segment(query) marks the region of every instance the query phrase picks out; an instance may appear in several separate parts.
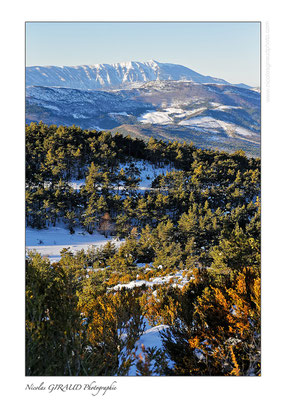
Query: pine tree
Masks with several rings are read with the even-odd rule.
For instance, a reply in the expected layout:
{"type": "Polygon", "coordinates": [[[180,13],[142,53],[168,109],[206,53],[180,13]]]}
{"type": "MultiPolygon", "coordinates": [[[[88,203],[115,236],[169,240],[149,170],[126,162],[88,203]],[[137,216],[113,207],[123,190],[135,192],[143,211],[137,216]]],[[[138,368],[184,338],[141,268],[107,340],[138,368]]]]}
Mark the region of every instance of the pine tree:
{"type": "Polygon", "coordinates": [[[88,173],[86,179],[85,187],[85,191],[90,194],[91,194],[97,191],[99,187],[102,182],[102,175],[100,171],[100,169],[98,165],[96,165],[92,162],[89,168],[88,173]]]}

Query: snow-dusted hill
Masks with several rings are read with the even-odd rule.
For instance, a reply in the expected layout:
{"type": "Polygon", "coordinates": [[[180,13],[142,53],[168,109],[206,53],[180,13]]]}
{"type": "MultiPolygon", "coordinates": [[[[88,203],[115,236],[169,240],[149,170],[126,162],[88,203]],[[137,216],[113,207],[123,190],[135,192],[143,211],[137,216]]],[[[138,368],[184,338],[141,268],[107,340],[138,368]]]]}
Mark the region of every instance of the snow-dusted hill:
{"type": "Polygon", "coordinates": [[[69,125],[74,124],[84,129],[112,130],[142,138],[153,136],[165,140],[182,140],[193,141],[196,145],[226,149],[225,145],[231,143],[231,150],[247,145],[246,151],[254,146],[257,150],[260,140],[260,94],[252,90],[229,85],[215,84],[200,84],[191,82],[175,81],[168,80],[147,82],[135,88],[126,89],[90,90],[36,86],[27,87],[26,94],[26,122],[41,121],[48,124],[69,125]]]}
{"type": "Polygon", "coordinates": [[[202,75],[184,66],[170,63],[162,63],[153,60],[145,62],[138,62],[134,61],[111,64],[102,64],[75,66],[34,66],[26,68],[26,86],[55,86],[78,89],[98,89],[112,87],[121,87],[123,85],[141,82],[141,83],[159,80],[190,81],[196,83],[209,83],[228,84],[225,80],[202,75]]]}

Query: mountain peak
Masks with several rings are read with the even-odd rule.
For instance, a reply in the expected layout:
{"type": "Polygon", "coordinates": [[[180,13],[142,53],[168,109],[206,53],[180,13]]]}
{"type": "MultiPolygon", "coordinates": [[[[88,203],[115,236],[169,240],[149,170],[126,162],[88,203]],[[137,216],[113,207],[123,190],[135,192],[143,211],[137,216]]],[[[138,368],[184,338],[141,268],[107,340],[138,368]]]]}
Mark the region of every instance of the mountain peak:
{"type": "Polygon", "coordinates": [[[159,65],[160,63],[157,61],[153,59],[149,60],[148,59],[147,63],[159,65]]]}

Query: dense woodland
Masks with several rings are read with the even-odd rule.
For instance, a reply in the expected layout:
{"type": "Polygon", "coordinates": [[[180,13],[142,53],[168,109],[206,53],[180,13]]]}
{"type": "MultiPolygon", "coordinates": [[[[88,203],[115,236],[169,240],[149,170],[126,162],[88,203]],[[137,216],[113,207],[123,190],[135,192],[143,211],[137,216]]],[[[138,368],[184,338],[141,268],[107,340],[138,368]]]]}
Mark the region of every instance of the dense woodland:
{"type": "Polygon", "coordinates": [[[107,132],[87,131],[74,126],[68,127],[32,123],[26,127],[26,225],[39,230],[64,223],[72,235],[79,226],[87,235],[97,231],[106,236],[124,239],[119,248],[109,242],[103,247],[73,254],[68,248],[63,250],[59,262],[51,264],[49,260],[36,253],[28,253],[26,263],[26,375],[127,375],[131,365],[136,365],[137,375],[260,375],[260,159],[247,158],[241,150],[232,154],[211,150],[203,150],[186,143],[158,141],[152,138],[147,142],[107,132]],[[143,332],[146,319],[151,326],[162,324],[169,326],[162,332],[163,349],[143,348],[139,357],[135,353],[135,343],[143,332]],[[145,160],[156,167],[168,166],[169,171],[153,180],[150,190],[140,188],[139,160],[145,160]],[[151,282],[157,277],[174,276],[179,270],[189,283],[183,285],[171,278],[163,284],[116,289],[116,285],[141,280],[151,282]],[[81,189],[75,189],[71,182],[82,180],[81,189]]]}

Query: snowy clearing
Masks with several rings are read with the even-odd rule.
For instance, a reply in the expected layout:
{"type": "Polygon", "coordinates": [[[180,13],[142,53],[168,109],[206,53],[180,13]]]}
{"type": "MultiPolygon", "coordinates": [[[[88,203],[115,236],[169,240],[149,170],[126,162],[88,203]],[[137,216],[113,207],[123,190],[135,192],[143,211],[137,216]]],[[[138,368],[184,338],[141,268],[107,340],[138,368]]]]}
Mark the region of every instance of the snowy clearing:
{"type": "MultiPolygon", "coordinates": [[[[46,229],[39,230],[28,227],[26,230],[26,246],[27,250],[34,250],[38,252],[43,256],[49,257],[52,262],[59,261],[61,252],[63,248],[69,247],[72,252],[75,252],[81,250],[87,250],[90,246],[94,246],[98,247],[104,245],[110,240],[118,246],[123,243],[113,238],[106,238],[102,235],[96,232],[91,235],[78,228],[72,236],[69,231],[69,230],[62,226],[57,226],[46,229]]],[[[145,161],[133,161],[139,171],[141,180],[139,186],[136,190],[140,191],[151,190],[156,190],[151,188],[153,180],[159,175],[173,170],[169,164],[162,167],[157,167],[149,162],[145,161]]],[[[68,184],[76,190],[79,190],[85,183],[85,179],[73,180],[68,184]]],[[[129,163],[121,163],[119,168],[127,169],[129,167],[129,163]]],[[[114,190],[118,190],[120,191],[126,189],[124,186],[114,186],[114,190]]]]}
{"type": "Polygon", "coordinates": [[[207,128],[205,129],[212,128],[220,128],[221,126],[219,123],[219,121],[211,117],[195,117],[190,119],[182,121],[178,123],[179,125],[188,126],[198,126],[201,128],[207,128]]]}
{"type": "Polygon", "coordinates": [[[175,169],[170,166],[171,165],[166,165],[162,167],[158,167],[151,163],[147,161],[136,161],[135,163],[140,172],[140,187],[145,188],[151,188],[151,185],[154,179],[158,176],[162,174],[165,174],[175,169]]]}
{"type": "MultiPolygon", "coordinates": [[[[140,174],[140,181],[139,186],[135,189],[140,190],[150,190],[152,185],[153,180],[158,176],[166,173],[176,169],[169,165],[165,165],[161,167],[156,166],[149,162],[144,160],[142,161],[134,160],[133,162],[138,169],[140,174]]],[[[76,190],[80,190],[81,186],[85,185],[85,179],[77,180],[74,179],[69,182],[69,184],[72,188],[76,190]]],[[[119,163],[119,170],[123,168],[123,170],[127,170],[129,166],[129,163],[119,163]]],[[[115,190],[123,190],[127,188],[121,185],[119,186],[109,186],[115,190]]],[[[100,190],[100,186],[98,189],[100,190]]]]}
{"type": "Polygon", "coordinates": [[[162,125],[171,124],[175,123],[173,118],[179,119],[194,115],[195,114],[199,114],[207,109],[205,108],[207,107],[196,108],[192,110],[184,110],[180,108],[170,107],[169,107],[164,110],[160,111],[149,111],[146,113],[137,118],[138,121],[142,123],[160,124],[162,125]]]}
{"type": "MultiPolygon", "coordinates": [[[[144,124],[176,125],[190,128],[194,130],[209,133],[215,133],[223,131],[229,136],[237,135],[245,137],[256,135],[256,133],[233,123],[227,122],[208,116],[199,116],[207,110],[207,107],[200,107],[189,110],[180,109],[179,104],[176,106],[171,106],[159,111],[149,111],[137,118],[138,121],[144,124]]],[[[225,105],[218,103],[210,102],[212,109],[224,112],[237,109],[242,109],[242,107],[238,106],[225,105]]],[[[243,140],[249,140],[248,138],[243,140]]]]}
{"type": "Polygon", "coordinates": [[[178,125],[187,126],[197,129],[198,128],[202,130],[208,130],[212,129],[219,130],[223,129],[228,135],[232,134],[236,134],[246,136],[250,136],[254,133],[247,129],[243,128],[240,127],[234,124],[225,122],[211,117],[205,116],[207,117],[196,117],[183,121],[179,122],[178,125]]]}
{"type": "Polygon", "coordinates": [[[60,254],[63,248],[67,248],[74,253],[82,249],[86,251],[91,246],[99,247],[104,245],[109,241],[119,246],[122,242],[118,240],[110,238],[106,238],[102,235],[96,232],[91,235],[77,228],[73,235],[70,234],[68,229],[61,227],[50,227],[47,229],[43,229],[39,230],[30,228],[26,228],[26,249],[30,251],[34,250],[41,254],[41,255],[49,258],[51,262],[59,261],[61,257],[60,254]]]}
{"type": "Polygon", "coordinates": [[[149,123],[155,124],[159,124],[163,125],[173,123],[173,119],[171,118],[167,112],[156,111],[152,111],[144,114],[140,117],[138,117],[138,121],[146,124],[149,123]]]}

